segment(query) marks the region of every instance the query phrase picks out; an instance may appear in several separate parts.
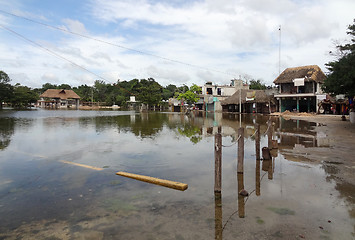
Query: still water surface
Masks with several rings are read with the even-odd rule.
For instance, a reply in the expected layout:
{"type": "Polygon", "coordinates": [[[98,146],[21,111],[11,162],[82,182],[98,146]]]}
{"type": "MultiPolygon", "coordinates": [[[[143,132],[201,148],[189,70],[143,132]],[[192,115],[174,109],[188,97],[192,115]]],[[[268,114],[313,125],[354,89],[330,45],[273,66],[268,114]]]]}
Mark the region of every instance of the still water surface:
{"type": "Polygon", "coordinates": [[[306,157],[289,154],[287,150],[297,147],[327,147],[326,137],[316,132],[314,123],[273,118],[275,132],[273,137],[279,141],[279,150],[274,150],[271,168],[255,160],[254,123],[261,124],[261,146],[267,146],[266,122],[270,117],[259,115],[243,115],[241,124],[245,129],[245,162],[243,179],[236,175],[237,141],[237,131],[240,125],[239,115],[195,113],[189,116],[177,113],[140,113],[124,111],[59,111],[42,110],[20,111],[3,110],[0,114],[0,239],[198,239],[317,239],[354,239],[354,217],[351,213],[353,206],[336,187],[336,183],[331,179],[331,172],[321,164],[311,163],[306,157]],[[190,187],[183,192],[114,175],[118,171],[124,171],[187,183],[190,187]],[[222,197],[214,195],[214,135],[220,126],[222,134],[222,197]],[[248,198],[238,198],[238,184],[243,180],[245,189],[251,194],[248,198]],[[66,161],[104,169],[99,171],[63,163],[66,161]]]}

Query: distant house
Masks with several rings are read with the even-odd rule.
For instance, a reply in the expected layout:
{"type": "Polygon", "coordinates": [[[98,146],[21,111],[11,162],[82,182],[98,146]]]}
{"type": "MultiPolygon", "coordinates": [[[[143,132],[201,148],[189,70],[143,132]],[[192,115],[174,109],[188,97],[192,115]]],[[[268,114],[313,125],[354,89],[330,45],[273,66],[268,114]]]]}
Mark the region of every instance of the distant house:
{"type": "Polygon", "coordinates": [[[279,108],[282,113],[287,110],[291,111],[306,112],[318,112],[318,104],[327,96],[322,92],[321,87],[326,77],[318,65],[311,65],[309,66],[305,66],[290,68],[285,69],[274,81],[274,85],[275,84],[279,86],[279,93],[273,96],[279,101],[279,108]]]}
{"type": "Polygon", "coordinates": [[[275,101],[272,96],[267,94],[265,90],[261,90],[242,89],[237,91],[230,97],[220,102],[222,106],[224,112],[231,112],[254,113],[268,113],[276,111],[276,106],[275,101]],[[240,106],[240,111],[239,109],[240,106]]]}
{"type": "Polygon", "coordinates": [[[200,110],[213,111],[222,111],[222,107],[221,102],[229,97],[231,97],[234,93],[240,89],[249,89],[249,87],[246,83],[245,85],[242,80],[232,79],[230,85],[213,85],[212,82],[207,82],[202,88],[202,94],[200,94],[200,100],[195,104],[200,110]]]}
{"type": "Polygon", "coordinates": [[[49,89],[39,96],[41,98],[38,102],[39,107],[46,108],[69,108],[74,107],[78,110],[80,97],[73,90],[55,89],[49,89]]]}

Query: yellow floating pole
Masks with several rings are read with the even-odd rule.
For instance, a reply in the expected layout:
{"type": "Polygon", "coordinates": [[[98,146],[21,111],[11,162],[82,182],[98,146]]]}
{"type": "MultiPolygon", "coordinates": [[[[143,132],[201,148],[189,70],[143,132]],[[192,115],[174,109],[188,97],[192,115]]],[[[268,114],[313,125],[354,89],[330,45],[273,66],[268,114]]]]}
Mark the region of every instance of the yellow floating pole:
{"type": "Polygon", "coordinates": [[[100,168],[88,165],[78,163],[67,161],[61,160],[60,162],[73,165],[82,167],[87,168],[94,170],[100,171],[104,169],[102,168],[100,168]]]}
{"type": "Polygon", "coordinates": [[[118,175],[134,179],[150,183],[166,187],[172,188],[177,190],[184,191],[188,188],[188,185],[183,183],[171,181],[147,176],[135,174],[124,172],[117,172],[116,175],[118,175]]]}

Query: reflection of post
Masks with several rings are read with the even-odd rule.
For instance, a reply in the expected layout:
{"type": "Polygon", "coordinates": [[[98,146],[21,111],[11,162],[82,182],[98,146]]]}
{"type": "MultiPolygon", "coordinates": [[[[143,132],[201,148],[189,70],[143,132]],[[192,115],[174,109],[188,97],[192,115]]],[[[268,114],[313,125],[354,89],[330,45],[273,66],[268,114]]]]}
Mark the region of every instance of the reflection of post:
{"type": "Polygon", "coordinates": [[[255,183],[256,181],[256,195],[259,196],[260,196],[260,160],[257,159],[256,162],[256,172],[255,174],[256,178],[255,183]]]}
{"type": "Polygon", "coordinates": [[[260,125],[258,124],[255,125],[256,131],[255,140],[256,158],[256,173],[255,171],[256,194],[258,196],[260,196],[260,125]]]}
{"type": "Polygon", "coordinates": [[[272,123],[271,118],[268,122],[268,134],[267,132],[268,138],[268,147],[271,151],[272,147],[272,123]]]}
{"type": "Polygon", "coordinates": [[[244,160],[244,128],[239,128],[238,131],[239,140],[238,141],[238,155],[237,172],[239,173],[243,173],[244,168],[243,164],[244,160]]]}
{"type": "Polygon", "coordinates": [[[222,225],[222,197],[220,192],[215,192],[215,239],[218,240],[222,240],[222,234],[223,230],[222,225]]]}
{"type": "MultiPolygon", "coordinates": [[[[245,217],[245,207],[244,196],[243,196],[240,194],[238,194],[238,211],[240,219],[245,217]]],[[[244,174],[238,172],[237,176],[238,184],[238,193],[240,193],[244,188],[244,174]]]]}
{"type": "Polygon", "coordinates": [[[269,162],[270,162],[268,168],[268,179],[271,180],[273,179],[273,159],[270,159],[269,162]]]}
{"type": "Polygon", "coordinates": [[[221,192],[221,174],[222,168],[221,170],[222,152],[222,137],[220,133],[216,133],[215,136],[215,182],[214,191],[217,192],[221,192]]]}

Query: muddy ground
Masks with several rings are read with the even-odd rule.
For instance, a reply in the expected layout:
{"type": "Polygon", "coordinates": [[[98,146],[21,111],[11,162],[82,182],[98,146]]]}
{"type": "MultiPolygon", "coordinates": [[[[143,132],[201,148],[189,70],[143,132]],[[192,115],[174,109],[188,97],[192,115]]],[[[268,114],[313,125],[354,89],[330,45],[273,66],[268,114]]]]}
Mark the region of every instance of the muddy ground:
{"type": "MultiPolygon", "coordinates": [[[[323,164],[324,169],[330,174],[330,178],[336,181],[337,185],[337,189],[347,195],[345,197],[355,206],[355,143],[355,124],[351,124],[347,115],[346,122],[342,120],[340,115],[325,115],[303,114],[296,114],[288,113],[281,116],[286,118],[304,120],[317,123],[315,130],[318,134],[325,134],[327,139],[329,142],[329,147],[297,148],[289,150],[292,155],[300,155],[314,162],[323,164]]],[[[355,208],[354,206],[351,215],[355,218],[355,208]]]]}

